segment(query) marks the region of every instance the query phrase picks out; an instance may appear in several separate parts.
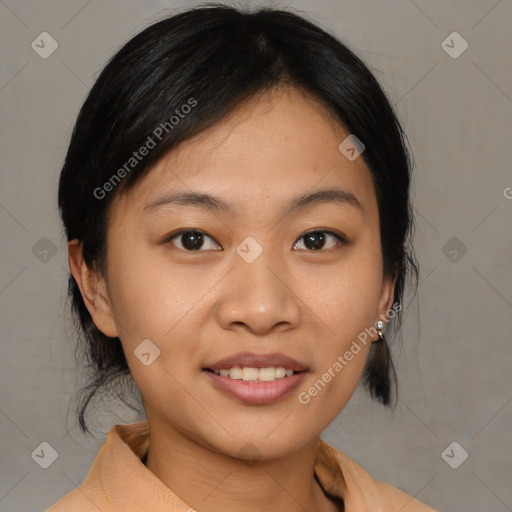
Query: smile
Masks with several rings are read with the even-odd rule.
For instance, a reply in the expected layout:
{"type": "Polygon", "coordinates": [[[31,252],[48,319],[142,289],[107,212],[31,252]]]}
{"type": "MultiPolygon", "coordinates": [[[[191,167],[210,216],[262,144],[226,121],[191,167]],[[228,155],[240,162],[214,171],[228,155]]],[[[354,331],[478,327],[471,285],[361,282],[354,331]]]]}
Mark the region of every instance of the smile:
{"type": "Polygon", "coordinates": [[[294,370],[281,367],[267,367],[263,368],[245,367],[240,367],[236,366],[228,369],[212,370],[216,374],[236,380],[242,380],[248,382],[269,382],[287,377],[291,377],[295,373],[294,370]]]}

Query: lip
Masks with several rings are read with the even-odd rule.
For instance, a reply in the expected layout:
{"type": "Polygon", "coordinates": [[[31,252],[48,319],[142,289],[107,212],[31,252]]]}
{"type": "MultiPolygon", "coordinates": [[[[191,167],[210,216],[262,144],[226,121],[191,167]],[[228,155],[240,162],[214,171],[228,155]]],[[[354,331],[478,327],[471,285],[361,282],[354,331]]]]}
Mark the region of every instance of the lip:
{"type": "Polygon", "coordinates": [[[262,368],[271,367],[283,367],[287,369],[291,369],[297,372],[302,372],[309,369],[307,366],[290,357],[278,352],[263,354],[258,354],[251,352],[241,352],[228,357],[211,364],[204,366],[202,370],[212,370],[219,371],[222,369],[229,369],[237,366],[240,367],[262,368]]]}
{"type": "Polygon", "coordinates": [[[302,371],[289,377],[284,377],[273,381],[263,382],[252,382],[232,379],[228,377],[224,377],[211,371],[203,370],[203,373],[216,388],[241,402],[251,405],[259,405],[275,403],[292,393],[301,383],[309,372],[302,371]]]}

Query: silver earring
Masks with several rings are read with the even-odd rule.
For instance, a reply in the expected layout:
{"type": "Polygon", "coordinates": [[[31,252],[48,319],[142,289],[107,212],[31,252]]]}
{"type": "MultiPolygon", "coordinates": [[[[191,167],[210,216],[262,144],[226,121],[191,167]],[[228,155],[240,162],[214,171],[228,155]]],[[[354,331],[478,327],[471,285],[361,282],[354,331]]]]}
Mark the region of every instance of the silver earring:
{"type": "Polygon", "coordinates": [[[382,330],[384,326],[384,324],[382,320],[378,320],[375,325],[379,338],[376,342],[382,342],[384,339],[382,330]]]}

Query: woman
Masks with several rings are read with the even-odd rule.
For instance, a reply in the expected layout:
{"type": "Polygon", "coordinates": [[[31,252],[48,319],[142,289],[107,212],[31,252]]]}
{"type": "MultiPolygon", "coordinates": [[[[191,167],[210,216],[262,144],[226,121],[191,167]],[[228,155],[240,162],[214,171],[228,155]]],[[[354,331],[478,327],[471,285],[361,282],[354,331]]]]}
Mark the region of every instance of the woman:
{"type": "Polygon", "coordinates": [[[428,511],[433,509],[388,484],[376,480],[348,457],[320,439],[321,433],[346,405],[361,378],[375,398],[388,405],[393,397],[394,370],[383,331],[398,321],[406,277],[418,273],[409,243],[412,214],[409,198],[410,162],[402,130],[382,90],[365,65],[340,42],[310,22],[290,12],[266,9],[250,13],[223,6],[206,6],[164,19],[135,36],[111,59],[93,87],[78,116],[59,184],[59,205],[68,240],[70,275],[69,289],[95,375],[78,415],[85,433],[84,410],[92,394],[121,375],[131,375],[141,395],[147,421],[113,426],[84,483],[47,510],[52,511],[267,511],[428,511]]]}

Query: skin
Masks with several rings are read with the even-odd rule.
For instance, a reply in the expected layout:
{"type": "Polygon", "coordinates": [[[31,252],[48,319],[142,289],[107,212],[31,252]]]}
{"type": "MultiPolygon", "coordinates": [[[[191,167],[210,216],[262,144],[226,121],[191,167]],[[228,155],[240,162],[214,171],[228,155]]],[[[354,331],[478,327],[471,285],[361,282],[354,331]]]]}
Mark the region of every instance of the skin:
{"type": "Polygon", "coordinates": [[[191,507],[210,512],[341,510],[324,493],[312,474],[320,435],[348,402],[362,376],[371,341],[306,406],[298,401],[298,393],[311,387],[360,334],[392,306],[394,282],[383,277],[377,202],[372,177],[362,157],[350,162],[337,148],[349,134],[316,99],[290,88],[279,88],[244,103],[222,121],[171,151],[128,193],[118,196],[112,204],[107,240],[107,269],[105,277],[86,267],[77,239],[69,243],[69,264],[96,326],[107,335],[120,338],[133,377],[141,392],[150,429],[149,469],[191,507]],[[246,405],[214,388],[201,369],[222,358],[246,350],[261,353],[280,351],[308,365],[309,372],[299,389],[272,405],[246,405]],[[143,208],[169,191],[212,193],[234,206],[234,213],[213,212],[193,206],[167,206],[146,214],[143,208]],[[282,207],[291,199],[305,193],[335,186],[356,195],[363,211],[349,204],[323,203],[286,215],[282,207]],[[316,229],[338,230],[348,238],[345,244],[328,234],[321,250],[309,249],[302,235],[316,229]],[[187,251],[180,235],[167,242],[168,236],[186,227],[205,232],[204,245],[197,251],[187,251]],[[235,252],[236,247],[250,235],[264,250],[250,265],[235,252]],[[143,365],[133,352],[148,337],[162,351],[150,366],[143,365]],[[259,460],[250,462],[238,453],[250,441],[256,448],[259,460]]]}

